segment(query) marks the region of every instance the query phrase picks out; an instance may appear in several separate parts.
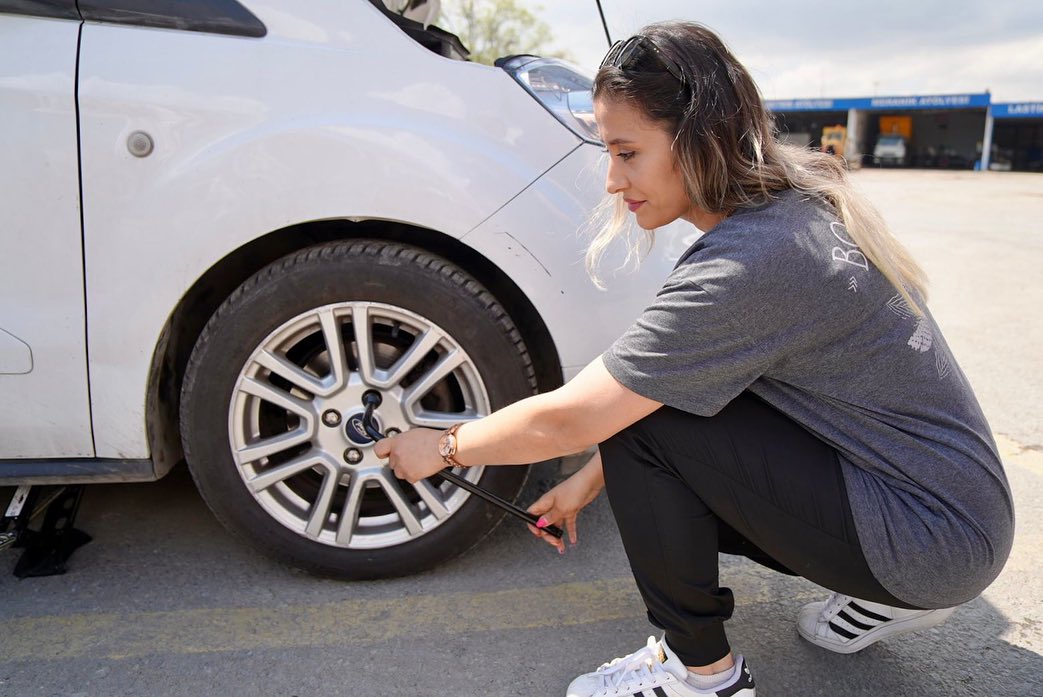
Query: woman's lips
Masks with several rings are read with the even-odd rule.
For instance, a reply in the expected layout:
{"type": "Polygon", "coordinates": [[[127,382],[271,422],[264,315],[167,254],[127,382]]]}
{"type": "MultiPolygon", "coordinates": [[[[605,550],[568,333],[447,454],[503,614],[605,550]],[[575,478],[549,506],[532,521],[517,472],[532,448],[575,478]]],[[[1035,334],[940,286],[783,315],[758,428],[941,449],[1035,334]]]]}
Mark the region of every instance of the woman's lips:
{"type": "Polygon", "coordinates": [[[635,212],[639,207],[645,203],[645,201],[641,201],[625,200],[628,207],[631,212],[635,212]]]}

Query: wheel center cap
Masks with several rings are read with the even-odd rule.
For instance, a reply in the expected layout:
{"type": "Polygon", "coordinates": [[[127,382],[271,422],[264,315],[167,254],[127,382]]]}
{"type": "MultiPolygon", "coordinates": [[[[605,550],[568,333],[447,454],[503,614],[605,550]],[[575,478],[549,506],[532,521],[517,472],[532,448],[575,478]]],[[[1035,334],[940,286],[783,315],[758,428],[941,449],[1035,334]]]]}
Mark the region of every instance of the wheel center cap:
{"type": "MultiPolygon", "coordinates": [[[[372,438],[367,434],[363,424],[363,420],[364,412],[358,412],[348,417],[345,421],[344,427],[345,433],[349,440],[360,445],[365,445],[374,442],[372,438]]],[[[372,419],[374,425],[378,430],[383,431],[382,426],[378,417],[375,414],[372,419]]]]}

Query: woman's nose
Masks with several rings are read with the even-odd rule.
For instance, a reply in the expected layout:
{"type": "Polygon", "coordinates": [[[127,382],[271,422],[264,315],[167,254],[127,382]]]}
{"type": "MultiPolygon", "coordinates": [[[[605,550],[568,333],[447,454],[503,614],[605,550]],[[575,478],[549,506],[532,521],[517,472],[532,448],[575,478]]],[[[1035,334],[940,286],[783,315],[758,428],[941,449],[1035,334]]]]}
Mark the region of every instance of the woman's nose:
{"type": "Polygon", "coordinates": [[[615,162],[615,158],[609,156],[609,162],[606,175],[606,191],[610,194],[616,194],[621,192],[625,189],[626,181],[615,162]]]}

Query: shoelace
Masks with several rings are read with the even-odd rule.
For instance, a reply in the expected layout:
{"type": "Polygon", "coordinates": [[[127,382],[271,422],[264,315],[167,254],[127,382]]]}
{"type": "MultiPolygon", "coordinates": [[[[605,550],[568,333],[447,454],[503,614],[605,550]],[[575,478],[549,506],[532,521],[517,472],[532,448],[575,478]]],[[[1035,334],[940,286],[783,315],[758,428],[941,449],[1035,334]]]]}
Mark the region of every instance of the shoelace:
{"type": "Polygon", "coordinates": [[[839,613],[853,598],[849,596],[836,593],[832,593],[820,613],[820,619],[823,621],[829,621],[839,613]]]}
{"type": "Polygon", "coordinates": [[[635,652],[626,656],[614,659],[600,667],[597,672],[601,679],[600,690],[613,690],[613,694],[620,694],[621,688],[626,692],[642,688],[647,680],[650,684],[666,672],[659,660],[660,650],[654,637],[649,637],[647,645],[635,652]]]}
{"type": "Polygon", "coordinates": [[[630,694],[635,690],[643,689],[646,685],[650,687],[661,677],[667,674],[660,663],[651,661],[628,668],[621,666],[601,675],[601,682],[600,689],[605,690],[612,689],[614,694],[630,694]]]}

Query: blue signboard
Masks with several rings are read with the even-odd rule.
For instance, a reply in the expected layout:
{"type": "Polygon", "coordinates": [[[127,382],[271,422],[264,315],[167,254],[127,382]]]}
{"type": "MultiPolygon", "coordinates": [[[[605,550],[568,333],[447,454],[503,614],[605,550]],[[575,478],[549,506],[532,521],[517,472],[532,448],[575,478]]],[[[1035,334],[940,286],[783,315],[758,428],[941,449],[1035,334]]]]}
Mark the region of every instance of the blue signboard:
{"type": "Polygon", "coordinates": [[[860,108],[861,99],[838,99],[821,98],[815,99],[765,100],[769,110],[786,112],[799,111],[846,111],[852,108],[860,108]]]}
{"type": "Polygon", "coordinates": [[[826,98],[816,99],[766,100],[766,106],[773,111],[846,111],[850,109],[877,111],[896,111],[934,109],[987,108],[990,104],[990,93],[985,93],[971,94],[929,95],[895,96],[833,99],[826,98]]]}
{"type": "Polygon", "coordinates": [[[1023,102],[1021,103],[998,103],[992,105],[992,113],[993,117],[998,119],[1013,118],[1043,118],[1043,102],[1023,102]]]}

